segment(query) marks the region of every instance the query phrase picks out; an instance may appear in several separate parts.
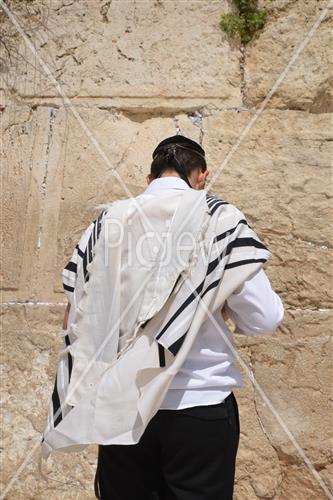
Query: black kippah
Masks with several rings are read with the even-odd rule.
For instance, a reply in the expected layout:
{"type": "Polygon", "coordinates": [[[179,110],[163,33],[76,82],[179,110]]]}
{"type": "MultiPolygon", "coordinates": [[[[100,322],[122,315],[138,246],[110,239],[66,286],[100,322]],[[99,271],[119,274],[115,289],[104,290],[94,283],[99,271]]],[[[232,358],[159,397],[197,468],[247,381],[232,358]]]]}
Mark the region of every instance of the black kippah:
{"type": "Polygon", "coordinates": [[[201,156],[205,159],[205,152],[203,148],[196,142],[184,136],[180,135],[176,135],[165,139],[165,140],[161,141],[155,149],[152,154],[153,160],[156,154],[167,149],[170,144],[175,145],[181,148],[192,150],[201,156]]]}

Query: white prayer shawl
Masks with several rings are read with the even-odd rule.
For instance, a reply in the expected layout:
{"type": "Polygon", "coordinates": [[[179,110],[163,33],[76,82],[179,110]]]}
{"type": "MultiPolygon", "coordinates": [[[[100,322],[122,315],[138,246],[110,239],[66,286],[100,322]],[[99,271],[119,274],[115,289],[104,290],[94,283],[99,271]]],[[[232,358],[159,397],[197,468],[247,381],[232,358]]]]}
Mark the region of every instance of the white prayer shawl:
{"type": "Polygon", "coordinates": [[[241,284],[270,258],[271,254],[248,224],[242,212],[232,205],[203,190],[188,189],[184,191],[161,196],[140,195],[133,199],[122,200],[111,203],[98,219],[99,231],[93,237],[94,248],[89,247],[90,258],[84,274],[78,270],[67,330],[62,332],[64,343],[59,352],[57,376],[49,408],[48,423],[44,431],[41,444],[41,455],[45,459],[55,450],[67,452],[83,450],[88,444],[134,444],[138,442],[150,420],[158,410],[175,375],[183,363],[208,313],[222,308],[226,300],[241,284]],[[144,241],[143,250],[148,265],[144,266],[137,248],[139,241],[144,241]],[[187,236],[181,243],[182,247],[181,260],[177,255],[180,235],[185,232],[187,236]],[[124,228],[121,243],[117,244],[118,227],[124,228]],[[169,253],[169,259],[164,258],[166,249],[169,253]],[[147,237],[147,232],[152,231],[152,237],[147,237]]]}

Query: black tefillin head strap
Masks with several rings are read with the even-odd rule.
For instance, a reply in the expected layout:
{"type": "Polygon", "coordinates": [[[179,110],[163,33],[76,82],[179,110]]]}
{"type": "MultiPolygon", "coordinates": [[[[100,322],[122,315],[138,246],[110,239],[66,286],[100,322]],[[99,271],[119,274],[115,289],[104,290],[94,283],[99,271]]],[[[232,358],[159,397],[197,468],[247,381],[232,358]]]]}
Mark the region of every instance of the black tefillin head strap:
{"type": "MultiPolygon", "coordinates": [[[[184,168],[178,160],[176,154],[177,153],[176,148],[179,145],[173,145],[169,146],[165,149],[163,151],[165,159],[169,160],[173,157],[177,165],[176,164],[175,168],[182,179],[192,188],[192,187],[188,179],[186,172],[184,168]]],[[[186,149],[190,149],[188,148],[183,148],[186,149]]]]}

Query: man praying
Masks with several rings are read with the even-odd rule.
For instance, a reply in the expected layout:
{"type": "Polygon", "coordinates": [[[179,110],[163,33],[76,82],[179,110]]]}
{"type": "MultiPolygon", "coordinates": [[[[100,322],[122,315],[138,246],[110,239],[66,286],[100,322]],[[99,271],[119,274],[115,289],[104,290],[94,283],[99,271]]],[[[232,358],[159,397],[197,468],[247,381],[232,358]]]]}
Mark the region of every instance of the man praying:
{"type": "Polygon", "coordinates": [[[103,210],[84,232],[62,274],[64,289],[68,299],[63,325],[64,344],[60,354],[55,385],[49,408],[48,425],[43,435],[42,448],[44,459],[54,450],[79,451],[89,444],[98,444],[98,460],[95,478],[95,495],[104,500],[231,500],[233,496],[237,453],[240,436],[240,422],[234,390],[244,385],[237,365],[233,334],[228,325],[228,318],[234,323],[236,333],[247,335],[273,334],[283,320],[284,309],[280,298],[272,288],[262,265],[273,255],[261,241],[238,208],[206,190],[205,185],[209,173],[204,150],[197,142],[182,135],[165,138],[154,150],[146,188],[139,196],[99,206],[103,210]]]}

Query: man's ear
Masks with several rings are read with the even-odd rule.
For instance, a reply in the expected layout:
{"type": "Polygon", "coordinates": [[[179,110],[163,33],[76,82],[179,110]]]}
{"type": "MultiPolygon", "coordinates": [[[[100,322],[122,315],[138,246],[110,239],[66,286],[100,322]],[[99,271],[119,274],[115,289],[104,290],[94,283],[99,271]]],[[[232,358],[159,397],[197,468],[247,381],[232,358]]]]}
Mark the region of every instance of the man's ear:
{"type": "Polygon", "coordinates": [[[153,180],[151,174],[148,174],[146,177],[147,184],[149,185],[152,180],[153,180]]]}
{"type": "Polygon", "coordinates": [[[200,169],[198,179],[199,182],[204,184],[208,175],[209,175],[209,171],[207,170],[206,169],[203,173],[200,169]]]}

